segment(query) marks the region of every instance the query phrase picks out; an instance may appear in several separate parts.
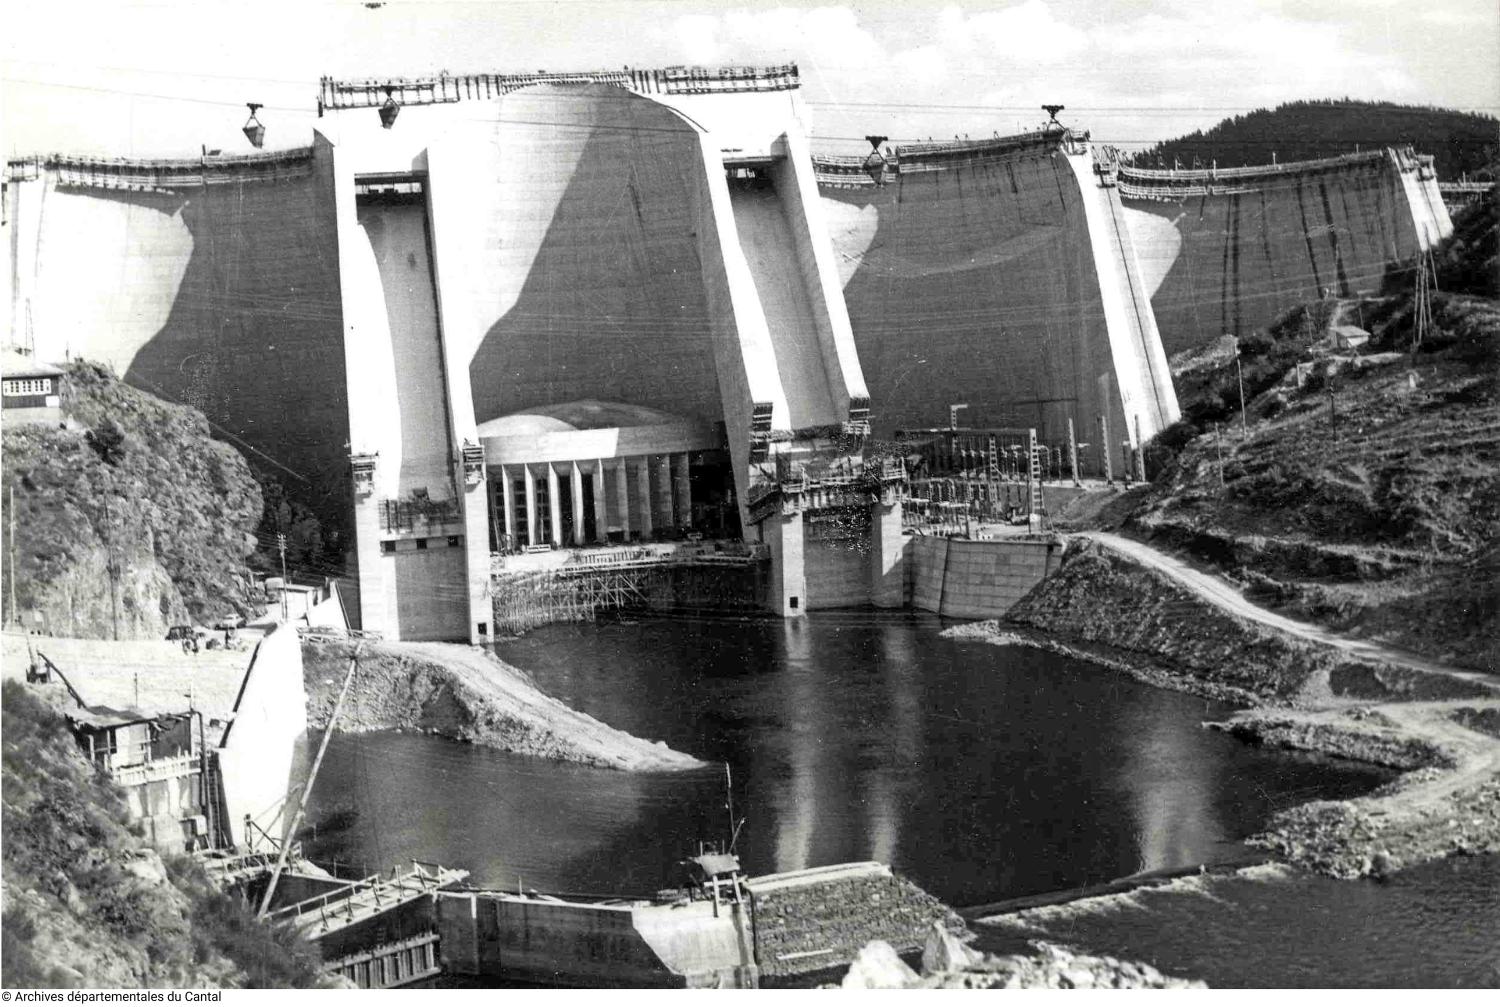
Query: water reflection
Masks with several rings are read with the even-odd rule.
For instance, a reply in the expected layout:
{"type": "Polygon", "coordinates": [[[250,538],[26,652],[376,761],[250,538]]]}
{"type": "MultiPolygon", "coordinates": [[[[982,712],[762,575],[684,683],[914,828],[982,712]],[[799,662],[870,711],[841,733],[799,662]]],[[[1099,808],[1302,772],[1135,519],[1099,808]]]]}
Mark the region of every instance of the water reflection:
{"type": "Polygon", "coordinates": [[[826,723],[826,715],[818,704],[823,692],[819,687],[809,636],[800,620],[783,624],[783,686],[776,690],[783,705],[782,716],[787,747],[786,774],[789,778],[784,799],[775,801],[772,812],[776,823],[776,851],[774,861],[776,871],[800,870],[809,866],[814,828],[819,816],[818,772],[822,762],[819,756],[823,743],[818,726],[826,723]]]}
{"type": "Polygon", "coordinates": [[[1135,824],[1139,873],[1189,865],[1196,852],[1211,849],[1228,838],[1219,822],[1212,796],[1212,786],[1225,770],[1220,763],[1223,747],[1212,743],[1213,736],[1193,720],[1172,714],[1136,695],[1117,708],[1111,726],[1122,735],[1122,758],[1117,765],[1116,785],[1126,793],[1135,824]]]}
{"type": "MultiPolygon", "coordinates": [[[[954,904],[965,905],[1107,880],[1143,870],[1239,860],[1248,854],[1236,841],[1291,801],[1358,792],[1381,781],[1381,774],[1253,749],[1198,725],[1227,711],[1222,706],[1140,685],[1095,666],[1032,650],[944,640],[937,619],[920,615],[850,612],[818,615],[800,621],[643,619],[639,624],[553,627],[500,647],[501,657],[529,671],[544,689],[604,721],[734,768],[736,813],[748,818],[738,849],[749,871],[761,873],[864,858],[889,862],[954,904]]],[[[678,883],[678,863],[696,841],[726,834],[722,768],[687,774],[625,774],[557,765],[421,737],[381,736],[333,745],[319,789],[350,790],[360,762],[384,762],[389,772],[358,801],[377,810],[348,831],[320,839],[324,851],[437,858],[473,869],[480,884],[510,887],[521,874],[529,887],[638,893],[678,883]]]]}

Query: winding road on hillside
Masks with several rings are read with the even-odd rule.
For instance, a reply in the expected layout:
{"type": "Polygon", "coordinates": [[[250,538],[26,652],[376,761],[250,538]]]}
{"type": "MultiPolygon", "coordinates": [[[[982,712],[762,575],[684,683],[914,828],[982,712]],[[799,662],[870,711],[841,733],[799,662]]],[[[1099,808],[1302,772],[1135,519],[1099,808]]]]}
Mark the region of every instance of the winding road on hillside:
{"type": "Polygon", "coordinates": [[[1334,647],[1360,660],[1383,662],[1432,674],[1440,674],[1500,689],[1500,676],[1432,661],[1409,651],[1363,639],[1347,637],[1316,625],[1288,618],[1247,600],[1238,589],[1220,578],[1192,566],[1182,559],[1135,540],[1107,532],[1088,531],[1075,534],[1098,542],[1158,571],[1217,607],[1305,640],[1334,647]]]}

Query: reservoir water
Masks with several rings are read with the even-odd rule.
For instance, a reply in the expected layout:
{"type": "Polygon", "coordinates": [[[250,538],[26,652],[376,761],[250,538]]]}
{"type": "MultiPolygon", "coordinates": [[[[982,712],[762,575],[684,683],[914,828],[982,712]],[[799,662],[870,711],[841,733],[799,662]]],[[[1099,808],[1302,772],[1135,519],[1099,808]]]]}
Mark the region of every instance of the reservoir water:
{"type": "Polygon", "coordinates": [[[1354,764],[1259,750],[1200,726],[1229,712],[1225,705],[1145,686],[1095,665],[1035,650],[942,639],[940,620],[923,614],[850,611],[815,615],[802,620],[654,617],[634,623],[553,626],[496,647],[501,658],[529,672],[544,690],[611,725],[711,761],[702,772],[633,774],[558,764],[424,736],[389,733],[335,737],[316,785],[308,855],[372,871],[411,857],[469,869],[480,886],[639,895],[680,883],[679,862],[699,839],[720,839],[728,831],[722,762],[731,766],[740,858],[752,874],[865,858],[888,862],[949,904],[969,906],[1171,868],[1247,863],[1265,858],[1240,842],[1280,808],[1312,799],[1364,793],[1387,777],[1354,764]]]}

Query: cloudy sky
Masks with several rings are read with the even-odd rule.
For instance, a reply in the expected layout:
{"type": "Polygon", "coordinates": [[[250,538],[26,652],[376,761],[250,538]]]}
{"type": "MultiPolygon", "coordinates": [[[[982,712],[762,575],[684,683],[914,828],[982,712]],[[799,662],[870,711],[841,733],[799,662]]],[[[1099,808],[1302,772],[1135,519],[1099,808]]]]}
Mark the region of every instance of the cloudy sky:
{"type": "Polygon", "coordinates": [[[871,131],[900,139],[1011,132],[1040,122],[1042,102],[1066,103],[1064,120],[1107,142],[1142,144],[1208,125],[1227,115],[1294,98],[1351,96],[1500,112],[1500,6],[1493,0],[1033,0],[749,4],[711,0],[389,0],[373,10],[360,0],[264,0],[255,4],[169,0],[51,3],[34,1],[10,6],[4,40],[0,143],[9,155],[54,151],[142,156],[195,154],[201,143],[231,151],[248,147],[239,133],[245,100],[264,102],[269,148],[307,143],[319,76],[354,77],[657,65],[798,62],[814,117],[815,146],[834,150],[871,131]]]}

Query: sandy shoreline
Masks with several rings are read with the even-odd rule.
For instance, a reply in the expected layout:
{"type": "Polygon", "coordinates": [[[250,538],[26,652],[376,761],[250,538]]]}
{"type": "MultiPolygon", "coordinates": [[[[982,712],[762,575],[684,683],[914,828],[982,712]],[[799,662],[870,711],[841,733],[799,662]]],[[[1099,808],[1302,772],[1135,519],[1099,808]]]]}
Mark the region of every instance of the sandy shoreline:
{"type": "MultiPolygon", "coordinates": [[[[638,738],[571,708],[537,688],[528,675],[479,648],[454,644],[368,641],[360,645],[360,666],[339,720],[339,730],[348,733],[394,730],[428,733],[515,753],[626,771],[672,771],[701,768],[704,763],[661,742],[638,738]]],[[[313,637],[302,641],[309,724],[319,728],[327,723],[355,646],[350,641],[313,637]]]]}

